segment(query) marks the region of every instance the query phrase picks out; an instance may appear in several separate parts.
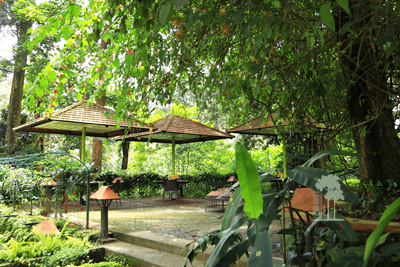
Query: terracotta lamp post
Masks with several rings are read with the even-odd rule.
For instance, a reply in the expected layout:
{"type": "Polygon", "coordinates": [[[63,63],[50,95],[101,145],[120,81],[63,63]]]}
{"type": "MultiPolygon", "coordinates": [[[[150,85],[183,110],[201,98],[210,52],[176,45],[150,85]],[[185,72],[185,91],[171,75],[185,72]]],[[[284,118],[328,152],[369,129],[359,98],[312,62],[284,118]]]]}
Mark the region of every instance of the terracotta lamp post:
{"type": "Polygon", "coordinates": [[[120,197],[116,194],[107,186],[101,186],[98,191],[91,195],[90,198],[92,199],[96,199],[97,203],[101,206],[101,227],[100,236],[102,240],[108,239],[108,209],[113,199],[120,199],[120,197]]]}
{"type": "Polygon", "coordinates": [[[234,176],[230,176],[227,180],[227,182],[238,182],[238,179],[234,176]]]}
{"type": "Polygon", "coordinates": [[[60,233],[53,220],[42,220],[37,226],[32,228],[32,232],[33,232],[37,234],[43,234],[47,235],[50,234],[59,235],[60,233]]]}
{"type": "Polygon", "coordinates": [[[46,216],[51,210],[51,198],[52,194],[51,190],[55,185],[56,187],[56,182],[52,179],[50,178],[45,181],[43,181],[40,185],[44,187],[45,187],[45,200],[46,198],[45,210],[46,216]]]}
{"type": "Polygon", "coordinates": [[[117,177],[111,182],[114,184],[118,181],[120,181],[120,183],[124,183],[124,181],[120,178],[122,177],[117,177]]]}

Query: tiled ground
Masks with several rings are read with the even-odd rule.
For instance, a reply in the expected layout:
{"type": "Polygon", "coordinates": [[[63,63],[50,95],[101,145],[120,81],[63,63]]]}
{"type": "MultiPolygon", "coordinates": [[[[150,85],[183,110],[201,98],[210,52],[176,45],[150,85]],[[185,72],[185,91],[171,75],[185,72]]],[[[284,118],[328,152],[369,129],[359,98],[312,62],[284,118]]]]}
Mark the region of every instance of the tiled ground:
{"type": "MultiPolygon", "coordinates": [[[[109,209],[109,225],[117,228],[123,231],[130,231],[138,229],[147,230],[157,233],[193,240],[220,227],[222,220],[223,212],[205,212],[205,200],[188,198],[173,200],[167,200],[163,201],[162,198],[149,198],[145,199],[136,199],[122,200],[121,203],[112,203],[109,209]]],[[[89,217],[91,222],[100,222],[100,213],[99,208],[94,201],[91,207],[89,217]]],[[[70,212],[69,215],[83,219],[86,219],[86,212],[70,212]]],[[[272,243],[281,243],[281,237],[278,235],[271,234],[272,243]]],[[[271,227],[271,233],[281,228],[277,220],[271,227]]],[[[280,256],[280,249],[274,251],[275,256],[280,256]]]]}

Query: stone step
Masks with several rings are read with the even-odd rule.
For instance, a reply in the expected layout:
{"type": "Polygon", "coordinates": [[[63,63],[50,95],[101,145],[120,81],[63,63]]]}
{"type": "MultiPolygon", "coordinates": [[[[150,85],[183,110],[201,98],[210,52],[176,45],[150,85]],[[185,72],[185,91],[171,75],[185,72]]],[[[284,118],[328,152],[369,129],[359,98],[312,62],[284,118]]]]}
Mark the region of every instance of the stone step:
{"type": "MultiPolygon", "coordinates": [[[[135,245],[120,241],[115,241],[115,242],[104,244],[100,246],[105,248],[107,253],[112,253],[122,255],[136,259],[141,261],[140,266],[143,267],[171,267],[182,266],[185,261],[185,257],[176,255],[145,247],[135,245]]],[[[204,262],[195,261],[193,264],[194,267],[204,266],[204,262]]]]}
{"type": "MultiPolygon", "coordinates": [[[[113,230],[113,234],[114,238],[128,243],[153,249],[163,252],[185,257],[188,251],[188,250],[184,247],[192,241],[186,239],[165,235],[155,233],[146,230],[140,231],[122,232],[113,230]]],[[[197,258],[199,260],[205,262],[208,258],[212,251],[212,249],[209,249],[202,253],[198,253],[197,258]]]]}

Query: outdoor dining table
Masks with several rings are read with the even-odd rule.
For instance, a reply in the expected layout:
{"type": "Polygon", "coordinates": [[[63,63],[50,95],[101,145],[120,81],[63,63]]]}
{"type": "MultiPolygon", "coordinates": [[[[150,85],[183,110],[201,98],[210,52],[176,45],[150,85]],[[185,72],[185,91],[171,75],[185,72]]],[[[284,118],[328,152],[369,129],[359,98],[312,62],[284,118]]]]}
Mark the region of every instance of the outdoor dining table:
{"type": "MultiPolygon", "coordinates": [[[[178,180],[177,179],[178,189],[180,192],[179,196],[183,198],[184,197],[183,194],[183,186],[188,183],[190,182],[186,180],[178,180]]],[[[164,181],[156,181],[157,184],[163,184],[164,181]]]]}

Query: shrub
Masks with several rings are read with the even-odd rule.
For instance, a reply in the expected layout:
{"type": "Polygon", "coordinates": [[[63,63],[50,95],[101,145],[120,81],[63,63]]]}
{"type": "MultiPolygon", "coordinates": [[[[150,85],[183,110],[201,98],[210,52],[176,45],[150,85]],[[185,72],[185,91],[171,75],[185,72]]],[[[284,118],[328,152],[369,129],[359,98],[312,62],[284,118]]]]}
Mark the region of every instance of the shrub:
{"type": "Polygon", "coordinates": [[[347,179],[343,182],[348,185],[352,190],[357,191],[360,181],[359,179],[351,178],[352,179],[347,179]]]}
{"type": "Polygon", "coordinates": [[[60,267],[66,266],[72,264],[76,264],[78,265],[83,263],[88,262],[89,258],[88,257],[88,249],[84,247],[63,247],[52,255],[44,260],[44,264],[41,266],[62,266],[60,267]]]}
{"type": "MultiPolygon", "coordinates": [[[[166,175],[163,176],[158,174],[150,173],[146,173],[131,175],[122,174],[120,175],[113,173],[104,173],[99,175],[99,180],[103,180],[110,184],[116,177],[120,177],[125,182],[120,184],[120,193],[121,197],[130,198],[140,198],[161,196],[162,192],[162,186],[156,183],[156,181],[161,181],[167,179],[166,175]]],[[[223,187],[232,185],[226,181],[232,174],[223,175],[214,173],[203,173],[205,174],[193,175],[180,175],[179,179],[187,180],[190,182],[184,186],[185,197],[198,197],[203,198],[211,191],[223,187]]]]}

